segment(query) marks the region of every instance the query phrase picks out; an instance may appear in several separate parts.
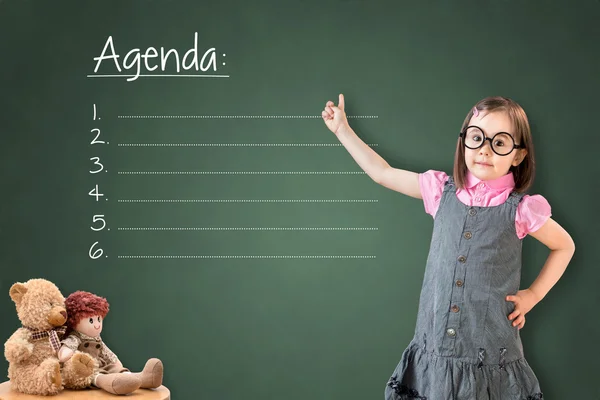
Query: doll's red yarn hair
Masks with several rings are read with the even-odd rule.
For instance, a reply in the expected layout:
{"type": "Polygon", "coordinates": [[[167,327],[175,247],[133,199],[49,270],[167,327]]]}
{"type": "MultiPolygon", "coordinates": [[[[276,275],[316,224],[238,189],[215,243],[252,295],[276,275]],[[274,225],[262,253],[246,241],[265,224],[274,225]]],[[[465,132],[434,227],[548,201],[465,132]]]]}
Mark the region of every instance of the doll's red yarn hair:
{"type": "Polygon", "coordinates": [[[106,299],[89,292],[81,291],[76,291],[68,296],[65,300],[65,304],[68,317],[66,324],[69,330],[73,329],[81,320],[92,316],[99,315],[104,319],[109,310],[109,304],[106,299]]]}

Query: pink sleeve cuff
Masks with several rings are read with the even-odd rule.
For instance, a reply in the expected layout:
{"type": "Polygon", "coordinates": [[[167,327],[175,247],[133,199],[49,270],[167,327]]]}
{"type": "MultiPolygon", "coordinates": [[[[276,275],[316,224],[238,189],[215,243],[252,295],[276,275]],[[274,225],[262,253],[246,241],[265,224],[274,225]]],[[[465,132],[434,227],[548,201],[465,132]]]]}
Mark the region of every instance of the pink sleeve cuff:
{"type": "Polygon", "coordinates": [[[421,194],[424,204],[425,212],[433,216],[434,218],[439,206],[442,195],[444,185],[449,177],[444,171],[429,170],[419,174],[418,177],[421,194]]]}
{"type": "Polygon", "coordinates": [[[515,219],[515,224],[517,235],[521,240],[523,238],[528,234],[536,231],[548,220],[551,215],[551,207],[547,200],[542,195],[525,195],[519,204],[517,208],[515,219]]]}

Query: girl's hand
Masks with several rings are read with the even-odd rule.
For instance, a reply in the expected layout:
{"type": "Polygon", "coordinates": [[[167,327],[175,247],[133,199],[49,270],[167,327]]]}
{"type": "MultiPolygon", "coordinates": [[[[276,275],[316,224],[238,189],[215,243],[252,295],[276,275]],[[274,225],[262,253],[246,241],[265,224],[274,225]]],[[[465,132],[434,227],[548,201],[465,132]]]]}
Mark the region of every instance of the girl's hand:
{"type": "Polygon", "coordinates": [[[339,94],[339,103],[337,107],[332,101],[327,101],[325,108],[322,112],[322,116],[324,120],[326,125],[336,136],[341,127],[349,125],[348,124],[346,116],[344,109],[344,98],[343,94],[339,94]]]}
{"type": "Polygon", "coordinates": [[[518,325],[518,329],[522,329],[525,323],[525,314],[531,310],[538,302],[538,300],[534,293],[529,289],[519,290],[515,296],[510,295],[506,297],[506,301],[511,301],[515,304],[515,308],[513,312],[507,316],[510,321],[514,319],[516,320],[512,323],[513,327],[518,325]]]}

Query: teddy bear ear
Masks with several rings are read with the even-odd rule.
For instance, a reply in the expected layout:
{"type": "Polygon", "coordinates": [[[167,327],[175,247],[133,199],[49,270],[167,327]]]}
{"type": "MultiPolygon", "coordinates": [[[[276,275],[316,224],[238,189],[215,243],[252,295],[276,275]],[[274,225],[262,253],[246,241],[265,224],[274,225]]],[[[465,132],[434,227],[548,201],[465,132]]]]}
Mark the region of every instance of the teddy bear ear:
{"type": "Polygon", "coordinates": [[[9,294],[12,300],[18,305],[27,291],[27,288],[24,284],[20,283],[16,283],[11,286],[11,287],[9,291],[9,294]]]}

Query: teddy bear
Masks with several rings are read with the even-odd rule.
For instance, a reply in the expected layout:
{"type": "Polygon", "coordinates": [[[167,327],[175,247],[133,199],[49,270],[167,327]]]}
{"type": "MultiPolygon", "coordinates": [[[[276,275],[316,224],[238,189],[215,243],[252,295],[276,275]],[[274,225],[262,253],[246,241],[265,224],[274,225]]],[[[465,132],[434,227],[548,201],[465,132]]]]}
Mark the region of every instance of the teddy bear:
{"type": "MultiPolygon", "coordinates": [[[[44,395],[56,395],[63,389],[61,367],[57,355],[60,345],[60,341],[65,332],[67,317],[63,295],[55,284],[45,279],[35,278],[22,283],[18,282],[12,285],[8,292],[15,305],[21,325],[5,343],[4,348],[4,355],[9,364],[8,375],[12,389],[25,394],[44,395]]],[[[63,368],[81,379],[91,376],[93,372],[93,358],[85,353],[72,358],[63,368]]]]}
{"type": "Polygon", "coordinates": [[[84,380],[63,373],[66,388],[75,389],[82,389],[90,387],[100,388],[112,394],[121,395],[129,394],[140,388],[157,388],[162,384],[163,374],[163,365],[160,359],[154,358],[147,360],[142,372],[132,372],[122,364],[119,359],[104,342],[100,336],[105,318],[109,310],[109,304],[106,299],[89,292],[77,291],[68,296],[65,301],[68,316],[66,334],[58,354],[60,362],[66,362],[79,354],[87,354],[93,357],[95,367],[92,379],[84,380]]]}

